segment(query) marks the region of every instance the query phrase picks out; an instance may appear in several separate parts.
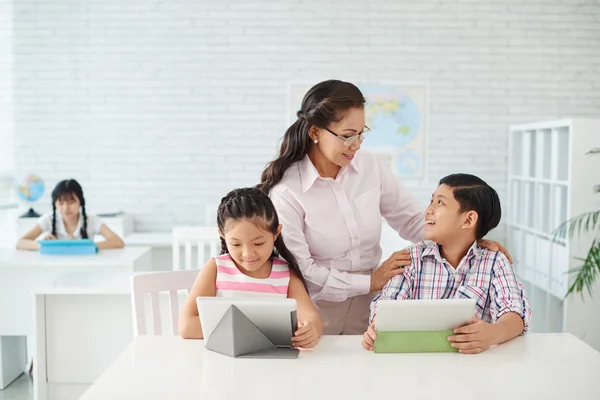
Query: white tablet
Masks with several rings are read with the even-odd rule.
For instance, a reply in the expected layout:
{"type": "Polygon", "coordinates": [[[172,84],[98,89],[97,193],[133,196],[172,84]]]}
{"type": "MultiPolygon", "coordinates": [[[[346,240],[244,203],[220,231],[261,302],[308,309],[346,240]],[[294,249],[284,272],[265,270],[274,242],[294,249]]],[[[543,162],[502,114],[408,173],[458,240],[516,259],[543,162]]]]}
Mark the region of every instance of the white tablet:
{"type": "Polygon", "coordinates": [[[225,297],[197,297],[196,301],[204,338],[208,339],[220,321],[231,305],[235,306],[266,336],[277,346],[289,346],[291,343],[291,339],[297,327],[297,316],[296,318],[297,305],[296,300],[287,298],[272,299],[233,298],[225,297]]]}
{"type": "Polygon", "coordinates": [[[431,331],[452,330],[471,321],[473,315],[475,310],[475,299],[420,299],[418,300],[382,300],[377,303],[375,326],[376,331],[431,331]]]}

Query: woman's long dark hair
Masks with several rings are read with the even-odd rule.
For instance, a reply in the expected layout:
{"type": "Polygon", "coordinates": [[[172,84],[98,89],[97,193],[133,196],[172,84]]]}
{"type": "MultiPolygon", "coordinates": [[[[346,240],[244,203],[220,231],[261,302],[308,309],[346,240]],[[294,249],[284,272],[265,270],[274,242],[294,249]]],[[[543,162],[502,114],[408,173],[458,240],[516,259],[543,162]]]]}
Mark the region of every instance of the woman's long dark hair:
{"type": "Polygon", "coordinates": [[[58,199],[76,198],[79,200],[81,207],[81,211],[83,218],[83,222],[80,233],[83,239],[88,239],[87,226],[87,218],[85,205],[85,201],[82,188],[76,180],[71,179],[61,181],[56,185],[52,192],[52,205],[53,209],[52,230],[52,235],[56,237],[56,203],[58,199]]]}
{"type": "MultiPolygon", "coordinates": [[[[271,200],[267,194],[256,188],[244,188],[231,191],[222,199],[217,212],[217,224],[220,231],[224,233],[228,221],[233,220],[249,220],[256,224],[260,228],[276,235],[279,224],[278,216],[271,200]]],[[[306,287],[305,281],[295,258],[286,246],[280,233],[276,239],[274,245],[274,249],[271,257],[279,257],[286,261],[290,269],[294,271],[306,287]]],[[[221,254],[228,254],[228,250],[224,238],[221,237],[221,254]]]]}
{"type": "Polygon", "coordinates": [[[287,169],[294,163],[303,159],[308,153],[311,143],[309,132],[312,125],[321,128],[327,128],[333,123],[338,123],[344,116],[345,112],[353,108],[364,108],[365,98],[357,87],[350,83],[337,80],[329,80],[320,83],[311,88],[303,98],[301,109],[297,113],[298,119],[288,129],[283,138],[278,158],[270,162],[261,175],[261,183],[256,187],[268,194],[271,190],[283,177],[287,169]]]}

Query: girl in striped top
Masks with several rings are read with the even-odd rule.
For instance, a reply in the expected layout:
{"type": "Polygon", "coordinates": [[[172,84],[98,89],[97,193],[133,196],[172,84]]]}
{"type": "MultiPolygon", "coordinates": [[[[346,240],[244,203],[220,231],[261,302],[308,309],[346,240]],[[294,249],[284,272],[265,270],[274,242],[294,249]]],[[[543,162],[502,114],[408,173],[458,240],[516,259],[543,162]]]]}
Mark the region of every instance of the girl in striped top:
{"type": "Polygon", "coordinates": [[[294,257],[286,247],[280,234],[281,228],[273,203],[265,193],[255,188],[235,189],[223,198],[217,212],[217,222],[221,243],[221,255],[210,260],[200,272],[181,311],[179,331],[183,338],[203,338],[196,302],[198,296],[272,298],[284,297],[293,298],[297,301],[298,328],[292,340],[293,346],[307,348],[315,346],[323,330],[322,321],[307,292],[304,280],[294,257]]]}

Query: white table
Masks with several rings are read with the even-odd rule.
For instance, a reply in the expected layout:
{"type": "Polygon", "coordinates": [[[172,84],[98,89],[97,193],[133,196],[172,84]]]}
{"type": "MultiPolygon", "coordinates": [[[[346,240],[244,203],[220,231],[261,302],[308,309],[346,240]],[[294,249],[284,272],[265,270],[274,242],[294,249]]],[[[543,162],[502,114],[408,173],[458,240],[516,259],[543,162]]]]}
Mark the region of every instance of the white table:
{"type": "Polygon", "coordinates": [[[126,246],[138,246],[149,247],[151,248],[152,268],[153,271],[168,271],[173,270],[173,258],[172,254],[173,240],[171,232],[136,232],[128,235],[123,238],[126,246]]]}
{"type": "MultiPolygon", "coordinates": [[[[29,352],[32,348],[33,320],[33,310],[32,291],[35,287],[50,284],[59,277],[69,273],[92,272],[98,274],[129,273],[148,270],[150,265],[150,249],[143,247],[128,248],[112,250],[102,250],[97,255],[73,256],[43,255],[38,252],[7,249],[0,249],[0,337],[15,336],[29,336],[29,352]]],[[[0,361],[0,370],[5,362],[0,361]]]]}
{"type": "MultiPolygon", "coordinates": [[[[99,274],[89,273],[69,273],[56,278],[52,283],[37,287],[33,290],[35,298],[35,323],[34,388],[35,398],[39,400],[77,400],[101,374],[111,364],[133,339],[132,301],[130,295],[130,284],[132,273],[99,274]]],[[[170,305],[167,293],[162,293],[159,297],[162,318],[163,332],[170,332],[170,305]]],[[[187,296],[184,292],[179,294],[179,307],[183,305],[187,296]]],[[[152,321],[150,307],[147,307],[146,321],[152,321]]]]}
{"type": "Polygon", "coordinates": [[[359,336],[324,336],[315,350],[302,352],[297,360],[280,360],[234,359],[205,350],[202,341],[184,340],[178,337],[138,336],[82,397],[83,400],[154,399],[261,399],[299,399],[443,399],[472,400],[491,399],[600,399],[600,354],[574,336],[567,334],[532,334],[493,348],[479,355],[465,355],[453,353],[425,354],[376,354],[362,349],[359,336]]]}

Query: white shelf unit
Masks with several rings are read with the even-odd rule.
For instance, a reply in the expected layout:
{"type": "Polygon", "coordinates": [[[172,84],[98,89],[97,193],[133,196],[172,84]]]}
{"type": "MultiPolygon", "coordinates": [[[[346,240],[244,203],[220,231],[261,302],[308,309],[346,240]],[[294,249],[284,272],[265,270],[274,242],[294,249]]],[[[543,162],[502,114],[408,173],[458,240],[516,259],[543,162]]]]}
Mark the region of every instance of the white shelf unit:
{"type": "Polygon", "coordinates": [[[600,147],[600,120],[586,119],[568,119],[564,120],[509,126],[509,149],[507,227],[508,247],[515,258],[515,270],[527,288],[533,311],[532,330],[539,332],[556,332],[569,331],[580,337],[592,338],[596,349],[600,346],[600,286],[596,288],[597,292],[593,299],[586,298],[585,303],[581,302],[578,295],[564,299],[574,275],[566,274],[568,270],[579,266],[581,262],[573,257],[585,257],[593,236],[572,240],[562,237],[557,242],[553,241],[554,233],[561,223],[580,214],[600,209],[600,196],[594,195],[593,188],[600,183],[600,156],[585,155],[589,150],[600,147]],[[590,323],[584,321],[587,317],[598,321],[590,323]]]}

